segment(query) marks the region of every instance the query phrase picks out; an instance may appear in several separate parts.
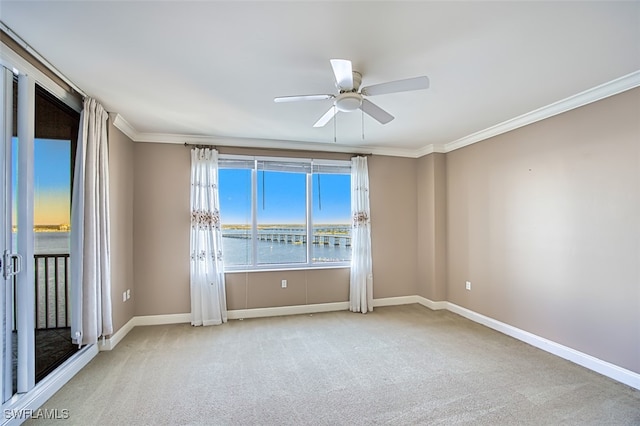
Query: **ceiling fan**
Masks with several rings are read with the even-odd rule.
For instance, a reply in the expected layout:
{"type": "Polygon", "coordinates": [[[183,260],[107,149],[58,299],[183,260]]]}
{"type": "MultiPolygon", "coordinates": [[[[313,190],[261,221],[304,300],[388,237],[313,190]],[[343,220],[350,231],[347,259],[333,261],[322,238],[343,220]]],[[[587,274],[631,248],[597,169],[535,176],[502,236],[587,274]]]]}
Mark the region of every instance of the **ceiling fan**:
{"type": "Polygon", "coordinates": [[[428,77],[424,76],[394,81],[372,85],[360,88],[362,76],[359,72],[353,71],[351,61],[342,59],[332,59],[331,62],[339,94],[321,94],[277,97],[273,99],[276,103],[287,102],[334,99],[333,105],[312,127],[324,127],[339,111],[350,112],[360,109],[382,124],[389,122],[395,118],[390,114],[370,101],[365,97],[399,92],[426,89],[430,86],[428,77]]]}

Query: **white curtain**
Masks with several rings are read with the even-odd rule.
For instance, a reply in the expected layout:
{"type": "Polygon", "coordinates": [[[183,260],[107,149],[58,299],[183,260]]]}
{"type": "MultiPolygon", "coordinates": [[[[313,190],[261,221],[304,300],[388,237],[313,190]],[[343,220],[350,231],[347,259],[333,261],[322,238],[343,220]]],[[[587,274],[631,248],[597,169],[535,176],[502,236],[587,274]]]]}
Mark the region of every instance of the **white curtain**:
{"type": "Polygon", "coordinates": [[[352,161],[351,174],[351,206],[353,222],[352,227],[352,254],[350,278],[350,311],[359,312],[365,313],[373,310],[373,282],[371,248],[371,229],[369,199],[369,185],[367,157],[353,157],[352,161]]]}
{"type": "Polygon", "coordinates": [[[205,148],[194,148],[191,152],[191,232],[190,245],[191,249],[190,272],[191,306],[191,324],[195,326],[206,325],[217,325],[227,321],[225,281],[222,258],[222,235],[220,225],[218,185],[218,154],[216,150],[205,148]]]}
{"type": "Polygon", "coordinates": [[[91,98],[85,98],[80,118],[80,124],[75,162],[71,217],[72,223],[70,256],[71,260],[72,310],[72,338],[76,344],[95,344],[100,336],[113,334],[111,296],[109,190],[108,144],[107,127],[108,114],[101,105],[91,98]]]}

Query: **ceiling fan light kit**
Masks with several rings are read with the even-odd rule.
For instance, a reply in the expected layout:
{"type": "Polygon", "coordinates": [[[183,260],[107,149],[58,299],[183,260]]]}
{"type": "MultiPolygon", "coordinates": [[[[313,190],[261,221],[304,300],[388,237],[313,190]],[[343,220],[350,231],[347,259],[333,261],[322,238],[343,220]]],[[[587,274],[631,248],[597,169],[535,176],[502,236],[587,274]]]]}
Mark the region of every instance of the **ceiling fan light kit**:
{"type": "Polygon", "coordinates": [[[345,112],[351,112],[359,109],[362,103],[362,97],[360,94],[352,92],[344,92],[337,96],[335,103],[336,108],[340,111],[345,112]]]}
{"type": "Polygon", "coordinates": [[[338,95],[328,94],[275,97],[274,102],[284,102],[334,99],[332,107],[315,123],[313,127],[323,127],[335,116],[338,111],[345,112],[352,112],[359,109],[382,124],[390,122],[394,117],[364,97],[407,91],[427,89],[429,85],[429,79],[425,76],[393,81],[369,86],[359,89],[363,77],[358,71],[353,71],[351,61],[340,59],[331,59],[330,63],[334,72],[336,87],[340,90],[338,95]]]}

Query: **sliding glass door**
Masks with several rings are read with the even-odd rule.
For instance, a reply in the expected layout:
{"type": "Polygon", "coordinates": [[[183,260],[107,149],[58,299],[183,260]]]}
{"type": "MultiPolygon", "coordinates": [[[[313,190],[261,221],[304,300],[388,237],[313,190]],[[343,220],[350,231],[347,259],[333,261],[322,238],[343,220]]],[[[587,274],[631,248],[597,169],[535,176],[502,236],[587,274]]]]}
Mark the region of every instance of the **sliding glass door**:
{"type": "Polygon", "coordinates": [[[2,320],[1,348],[3,361],[0,369],[1,397],[3,406],[17,394],[25,394],[78,350],[72,342],[70,332],[71,311],[70,294],[70,220],[73,159],[78,132],[79,113],[65,104],[26,75],[14,76],[13,72],[2,66],[0,105],[2,128],[0,139],[0,174],[3,178],[0,190],[0,279],[2,286],[0,293],[0,309],[2,320]]]}
{"type": "Polygon", "coordinates": [[[0,280],[2,287],[0,294],[0,311],[2,315],[1,348],[3,362],[0,368],[0,381],[1,385],[0,394],[2,404],[9,400],[16,390],[14,383],[15,372],[14,367],[14,345],[12,332],[14,327],[13,308],[13,259],[11,255],[14,245],[11,220],[12,214],[12,203],[11,142],[13,131],[13,73],[4,67],[0,67],[2,73],[0,91],[0,118],[2,126],[2,133],[0,137],[0,174],[2,178],[2,187],[0,187],[0,280]]]}
{"type": "Polygon", "coordinates": [[[2,216],[0,237],[2,238],[2,280],[3,284],[2,299],[2,347],[3,357],[2,380],[3,384],[2,395],[3,404],[16,393],[26,393],[35,386],[35,330],[34,279],[33,256],[34,245],[33,230],[33,185],[34,109],[35,83],[27,76],[21,75],[18,80],[16,97],[13,73],[2,67],[2,136],[0,170],[4,178],[2,188],[2,216]],[[14,121],[17,121],[17,141],[14,137],[14,121]]]}

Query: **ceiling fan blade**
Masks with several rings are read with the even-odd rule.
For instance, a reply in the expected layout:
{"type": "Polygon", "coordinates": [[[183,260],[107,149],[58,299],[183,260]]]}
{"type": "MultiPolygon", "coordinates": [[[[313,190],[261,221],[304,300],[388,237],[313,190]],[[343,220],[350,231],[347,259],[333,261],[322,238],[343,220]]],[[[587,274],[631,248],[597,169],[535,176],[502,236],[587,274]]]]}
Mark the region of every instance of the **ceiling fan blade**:
{"type": "Polygon", "coordinates": [[[330,61],[333,69],[336,81],[337,86],[342,90],[349,91],[353,89],[353,76],[352,65],[351,61],[347,60],[339,59],[331,59],[330,61]]]}
{"type": "Polygon", "coordinates": [[[425,76],[411,78],[373,85],[362,88],[361,92],[363,95],[370,96],[407,91],[426,89],[429,87],[429,79],[425,76]]]}
{"type": "Polygon", "coordinates": [[[386,124],[394,119],[392,115],[388,113],[381,108],[366,99],[363,99],[361,104],[360,109],[378,121],[382,124],[386,124]]]}
{"type": "Polygon", "coordinates": [[[278,97],[274,98],[274,102],[279,103],[288,102],[303,101],[324,100],[331,99],[335,97],[334,95],[326,94],[319,94],[315,95],[308,95],[290,96],[278,97]]]}
{"type": "Polygon", "coordinates": [[[312,126],[315,127],[322,127],[326,125],[336,114],[338,109],[334,106],[333,106],[312,126]]]}

